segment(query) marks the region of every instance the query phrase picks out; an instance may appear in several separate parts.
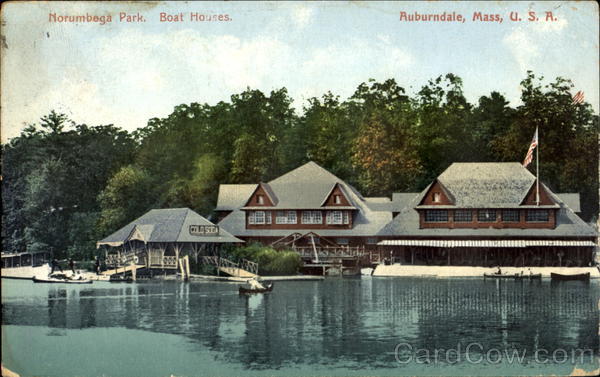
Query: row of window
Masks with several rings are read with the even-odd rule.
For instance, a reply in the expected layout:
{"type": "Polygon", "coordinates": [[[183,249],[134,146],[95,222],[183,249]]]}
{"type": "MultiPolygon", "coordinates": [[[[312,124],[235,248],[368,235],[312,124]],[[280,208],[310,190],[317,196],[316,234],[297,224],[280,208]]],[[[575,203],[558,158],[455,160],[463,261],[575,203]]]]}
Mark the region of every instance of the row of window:
{"type": "MultiPolygon", "coordinates": [[[[497,218],[497,212],[500,212],[502,222],[520,222],[520,211],[515,209],[506,209],[502,210],[488,209],[476,210],[477,222],[496,222],[497,218]]],[[[425,222],[449,222],[449,210],[425,210],[425,222]]],[[[549,210],[535,210],[527,210],[525,220],[528,222],[549,222],[549,210]]],[[[454,210],[454,222],[473,222],[473,210],[454,210]]]]}
{"type": "MultiPolygon", "coordinates": [[[[326,211],[326,224],[337,225],[349,224],[350,220],[350,215],[349,211],[326,211]]],[[[248,214],[248,224],[272,224],[272,211],[250,211],[248,214]]],[[[296,211],[275,211],[275,224],[298,224],[296,211]]],[[[322,224],[323,222],[322,211],[301,211],[301,224],[322,224]]]]}

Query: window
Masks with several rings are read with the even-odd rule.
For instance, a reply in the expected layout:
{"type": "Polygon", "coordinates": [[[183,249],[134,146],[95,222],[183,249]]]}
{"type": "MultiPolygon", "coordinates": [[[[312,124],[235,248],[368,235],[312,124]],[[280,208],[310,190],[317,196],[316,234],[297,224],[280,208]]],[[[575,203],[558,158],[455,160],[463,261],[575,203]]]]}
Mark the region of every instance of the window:
{"type": "Polygon", "coordinates": [[[378,244],[377,243],[377,238],[375,237],[369,237],[368,239],[367,237],[366,243],[370,245],[378,244]]]}
{"type": "Polygon", "coordinates": [[[520,220],[520,214],[519,210],[503,210],[502,213],[502,221],[505,222],[519,222],[520,220]]]}
{"type": "Polygon", "coordinates": [[[454,221],[457,222],[472,222],[472,218],[473,218],[471,210],[455,210],[454,215],[454,221]]]}
{"type": "Polygon", "coordinates": [[[526,220],[528,222],[548,222],[549,220],[549,212],[546,210],[529,210],[527,211],[526,220]]]}
{"type": "Polygon", "coordinates": [[[342,211],[328,211],[327,214],[327,224],[342,224],[343,222],[343,218],[342,211]]]}
{"type": "MultiPolygon", "coordinates": [[[[266,215],[264,211],[252,211],[254,212],[249,212],[248,219],[248,223],[251,224],[265,224],[266,222],[266,215]]],[[[270,222],[270,213],[269,215],[269,224],[270,222]]]]}
{"type": "Polygon", "coordinates": [[[426,211],[425,212],[425,222],[447,222],[448,220],[448,211],[446,210],[428,210],[426,211]]]}
{"type": "Polygon", "coordinates": [[[337,238],[336,241],[337,244],[340,245],[348,245],[349,243],[349,239],[347,238],[337,238]]]}
{"type": "Polygon", "coordinates": [[[322,224],[322,215],[320,211],[303,211],[302,214],[302,224],[322,224]]]}
{"type": "Polygon", "coordinates": [[[261,205],[264,204],[264,199],[263,195],[257,195],[257,203],[261,205]]]}
{"type": "Polygon", "coordinates": [[[341,204],[341,196],[339,195],[334,195],[334,204],[341,204]]]}
{"type": "Polygon", "coordinates": [[[277,211],[276,214],[276,224],[295,224],[297,223],[296,212],[297,211],[277,211]]]}
{"type": "Polygon", "coordinates": [[[479,210],[478,213],[478,221],[481,222],[495,222],[496,220],[496,211],[491,209],[486,209],[484,210],[479,210]]]}
{"type": "Polygon", "coordinates": [[[349,224],[350,216],[350,212],[348,211],[343,211],[343,223],[345,224],[349,224]]]}
{"type": "Polygon", "coordinates": [[[441,194],[438,192],[434,192],[433,195],[433,202],[437,203],[441,202],[441,194]]]}

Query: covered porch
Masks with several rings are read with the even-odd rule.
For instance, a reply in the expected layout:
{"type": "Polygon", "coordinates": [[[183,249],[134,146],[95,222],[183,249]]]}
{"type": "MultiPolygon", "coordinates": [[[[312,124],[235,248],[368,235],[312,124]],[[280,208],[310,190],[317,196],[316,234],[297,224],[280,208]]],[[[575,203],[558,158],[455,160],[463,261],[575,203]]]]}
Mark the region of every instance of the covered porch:
{"type": "Polygon", "coordinates": [[[391,251],[392,262],[408,265],[441,266],[470,266],[489,267],[498,266],[521,267],[587,267],[593,264],[596,243],[590,240],[472,240],[407,239],[403,240],[384,240],[377,244],[391,251]]]}

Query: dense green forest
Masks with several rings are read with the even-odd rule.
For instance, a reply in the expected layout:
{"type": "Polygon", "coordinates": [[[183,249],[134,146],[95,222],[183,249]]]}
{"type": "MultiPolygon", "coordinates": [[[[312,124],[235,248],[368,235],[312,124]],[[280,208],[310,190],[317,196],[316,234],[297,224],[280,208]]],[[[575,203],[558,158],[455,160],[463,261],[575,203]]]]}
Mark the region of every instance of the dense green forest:
{"type": "Polygon", "coordinates": [[[59,257],[90,258],[95,251],[95,242],[152,208],[189,207],[206,216],[210,215],[216,201],[219,183],[253,183],[269,180],[310,160],[314,161],[355,186],[366,196],[390,196],[392,192],[419,191],[454,161],[522,161],[537,126],[540,134],[540,177],[556,192],[581,192],[584,220],[594,220],[598,212],[598,118],[588,103],[572,103],[573,83],[560,77],[549,83],[530,72],[521,82],[521,106],[511,107],[502,95],[493,91],[473,105],[464,98],[461,78],[450,74],[430,80],[412,97],[392,78],[383,82],[370,81],[360,84],[350,98],[343,100],[331,93],[308,100],[303,109],[295,109],[285,87],[268,93],[249,89],[215,105],[195,103],[178,105],[168,117],[150,119],[147,126],[130,133],[111,125],[91,126],[73,123],[65,115],[52,112],[2,146],[3,251],[47,250],[59,257]]]}

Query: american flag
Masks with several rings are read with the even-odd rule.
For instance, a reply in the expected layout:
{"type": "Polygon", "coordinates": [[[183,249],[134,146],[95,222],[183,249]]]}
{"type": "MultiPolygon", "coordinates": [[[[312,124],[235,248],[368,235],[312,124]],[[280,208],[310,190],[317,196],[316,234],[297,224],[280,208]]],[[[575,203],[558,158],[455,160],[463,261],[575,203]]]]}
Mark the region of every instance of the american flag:
{"type": "Polygon", "coordinates": [[[584,95],[583,91],[578,91],[572,98],[572,103],[574,104],[578,104],[583,103],[584,99],[584,95]]]}
{"type": "Polygon", "coordinates": [[[534,149],[537,147],[538,143],[538,129],[536,126],[536,130],[534,135],[530,146],[523,163],[523,166],[526,167],[532,162],[534,149]]]}

